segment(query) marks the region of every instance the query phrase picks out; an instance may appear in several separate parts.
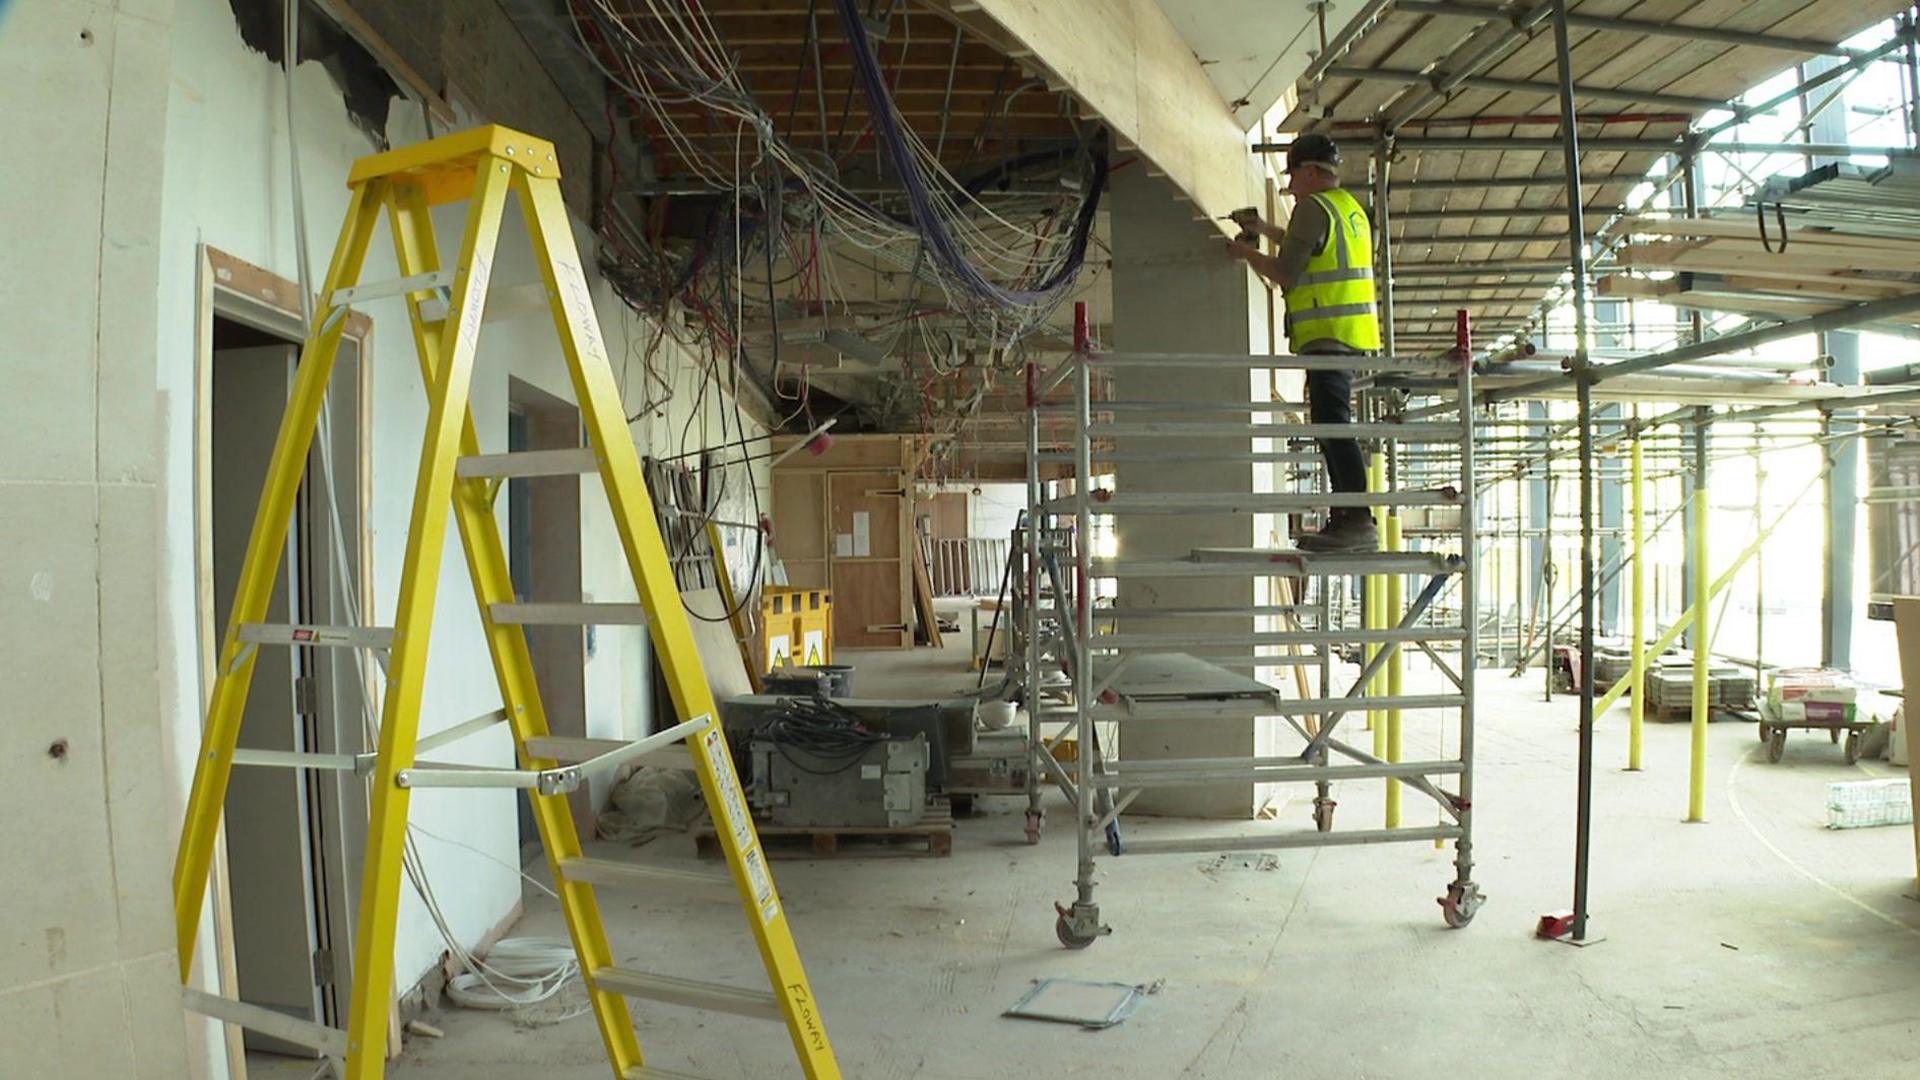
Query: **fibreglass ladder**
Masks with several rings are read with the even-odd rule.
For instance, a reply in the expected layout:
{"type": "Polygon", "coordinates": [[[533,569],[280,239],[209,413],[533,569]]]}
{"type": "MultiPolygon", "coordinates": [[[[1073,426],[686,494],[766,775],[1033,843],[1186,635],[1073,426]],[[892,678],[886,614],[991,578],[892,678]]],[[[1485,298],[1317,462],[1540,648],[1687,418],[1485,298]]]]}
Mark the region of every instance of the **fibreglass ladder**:
{"type": "Polygon", "coordinates": [[[376,649],[385,654],[386,685],[377,750],[368,756],[281,754],[272,764],[353,769],[370,777],[372,792],[348,1024],[344,1032],[190,989],[187,1003],[198,1012],[314,1048],[352,1080],[382,1076],[409,801],[415,787],[523,787],[528,793],[613,1073],[624,1080],[682,1076],[646,1067],[625,999],[631,997],[784,1022],[805,1077],[836,1077],[840,1074],[741,791],[658,527],[567,220],[551,143],[490,125],[362,159],[351,170],[349,209],[304,348],[254,523],[222,649],[173,879],[182,979],[189,970],[231,769],[236,764],[270,763],[234,750],[258,648],[289,645],[376,649]],[[276,626],[264,624],[304,467],[350,305],[373,297],[405,294],[429,405],[394,624],[390,629],[276,626]],[[615,967],[594,890],[605,887],[677,885],[698,875],[584,857],[565,797],[589,776],[666,750],[684,741],[772,989],[752,990],[615,967]],[[481,456],[467,400],[491,267],[508,192],[518,195],[591,448],[481,456]],[[523,624],[640,623],[642,608],[681,723],[641,740],[570,756],[582,741],[549,737],[523,624]],[[598,473],[643,604],[517,604],[492,507],[504,477],[598,473]],[[431,626],[449,513],[456,519],[505,708],[426,740],[417,739],[431,626]],[[503,720],[511,727],[521,769],[485,769],[418,762],[415,754],[503,720]],[[381,213],[388,215],[401,277],[388,283],[356,284],[381,213]],[[463,200],[470,203],[458,261],[442,270],[430,207],[463,200]]]}

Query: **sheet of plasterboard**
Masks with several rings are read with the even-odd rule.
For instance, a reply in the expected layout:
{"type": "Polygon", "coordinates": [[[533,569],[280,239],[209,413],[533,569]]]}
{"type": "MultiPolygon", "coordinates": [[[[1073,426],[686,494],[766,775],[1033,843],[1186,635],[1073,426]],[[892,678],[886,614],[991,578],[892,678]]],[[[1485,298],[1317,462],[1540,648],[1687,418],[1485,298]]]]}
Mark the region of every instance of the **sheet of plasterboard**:
{"type": "Polygon", "coordinates": [[[689,621],[711,692],[718,702],[754,693],[739,645],[725,616],[727,606],[716,589],[708,588],[682,593],[682,602],[689,612],[689,621]]]}

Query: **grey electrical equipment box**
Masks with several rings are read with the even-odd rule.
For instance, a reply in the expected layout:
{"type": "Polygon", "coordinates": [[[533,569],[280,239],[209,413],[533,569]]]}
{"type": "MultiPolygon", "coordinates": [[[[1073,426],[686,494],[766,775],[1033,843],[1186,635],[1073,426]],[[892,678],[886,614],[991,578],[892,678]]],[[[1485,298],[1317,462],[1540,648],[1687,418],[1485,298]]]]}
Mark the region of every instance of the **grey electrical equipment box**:
{"type": "Polygon", "coordinates": [[[753,778],[749,800],[776,826],[825,827],[898,827],[918,824],[926,804],[929,746],[923,734],[907,739],[890,739],[874,743],[855,759],[822,757],[797,747],[756,738],[750,745],[753,778]]]}

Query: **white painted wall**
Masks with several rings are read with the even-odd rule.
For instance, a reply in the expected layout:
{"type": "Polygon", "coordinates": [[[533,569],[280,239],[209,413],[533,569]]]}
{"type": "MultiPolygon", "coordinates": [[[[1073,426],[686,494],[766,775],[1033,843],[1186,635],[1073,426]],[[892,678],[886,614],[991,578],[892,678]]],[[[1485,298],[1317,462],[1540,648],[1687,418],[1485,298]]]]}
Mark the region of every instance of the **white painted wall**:
{"type": "Polygon", "coordinates": [[[161,136],[168,67],[167,2],[0,4],[0,144],[11,148],[0,168],[0,365],[0,669],[12,690],[0,698],[0,946],[0,1076],[172,1078],[189,1070],[167,885],[177,817],[159,711],[155,524],[160,475],[153,339],[161,136]]]}
{"type": "MultiPolygon", "coordinates": [[[[0,275],[0,322],[11,329],[0,357],[0,646],[10,671],[35,671],[39,701],[16,696],[2,707],[11,750],[0,769],[5,865],[47,867],[53,872],[0,882],[0,907],[18,931],[0,951],[0,1075],[176,1076],[186,1071],[183,1030],[216,1076],[225,1074],[216,1031],[179,1014],[167,878],[203,711],[194,574],[195,273],[202,243],[296,278],[281,69],[243,46],[225,0],[127,1],[117,13],[77,0],[39,0],[0,9],[0,67],[9,102],[0,119],[5,145],[36,147],[12,159],[0,181],[0,236],[11,255],[0,275]],[[43,752],[54,737],[71,740],[65,766],[43,752]],[[30,1044],[56,1055],[38,1064],[12,1059],[30,1044]],[[21,798],[45,795],[43,812],[21,816],[21,798]]],[[[426,405],[402,306],[389,300],[366,305],[372,320],[371,524],[376,623],[391,623],[426,405]]],[[[421,851],[454,933],[471,944],[508,914],[518,898],[516,810],[506,792],[424,792],[412,800],[421,851]]],[[[353,160],[376,149],[347,116],[330,78],[313,63],[295,72],[305,208],[316,275],[324,271],[348,200],[343,178],[353,160]]],[[[499,706],[457,539],[445,551],[422,734],[499,706]]],[[[471,397],[483,450],[503,451],[509,374],[572,400],[550,324],[528,315],[486,324],[471,397]]],[[[647,640],[639,628],[602,628],[587,676],[589,733],[633,737],[651,726],[647,640]]],[[[659,356],[677,391],[634,435],[664,453],[696,412],[689,447],[718,440],[723,394],[698,395],[699,369],[670,341],[659,356]]],[[[583,586],[594,601],[634,599],[605,500],[592,489],[583,496],[583,586]]],[[[417,897],[404,890],[396,973],[404,988],[435,964],[444,947],[417,897]]],[[[596,301],[615,369],[646,346],[647,328],[596,282],[596,301]]],[[[493,279],[496,292],[535,280],[518,213],[510,215],[493,279]]],[[[441,751],[445,758],[505,765],[512,752],[504,729],[441,751]]],[[[391,243],[378,235],[363,280],[394,276],[391,243]]],[[[397,144],[421,138],[417,110],[401,110],[390,137],[397,144]]],[[[458,239],[457,217],[440,220],[444,255],[458,239]]],[[[751,519],[745,485],[725,515],[751,519]]]]}

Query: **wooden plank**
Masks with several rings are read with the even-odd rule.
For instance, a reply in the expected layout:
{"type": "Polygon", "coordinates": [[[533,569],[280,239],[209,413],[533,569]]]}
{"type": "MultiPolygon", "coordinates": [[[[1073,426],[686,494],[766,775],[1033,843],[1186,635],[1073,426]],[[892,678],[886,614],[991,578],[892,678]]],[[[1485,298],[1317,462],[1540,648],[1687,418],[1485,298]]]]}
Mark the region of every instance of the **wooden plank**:
{"type": "Polygon", "coordinates": [[[709,687],[716,701],[723,702],[732,698],[752,694],[754,689],[730,623],[726,618],[727,606],[718,589],[709,588],[681,593],[681,599],[690,616],[689,621],[709,687]]]}
{"type": "Polygon", "coordinates": [[[935,649],[944,647],[935,609],[930,572],[922,552],[916,545],[912,555],[913,586],[912,590],[916,619],[926,644],[935,649]]]}
{"type": "Polygon", "coordinates": [[[1911,272],[1915,266],[1911,256],[1829,249],[1770,254],[1757,242],[1719,240],[1708,242],[1659,242],[1622,245],[1615,258],[1621,266],[1645,269],[1689,269],[1752,274],[1764,273],[1798,277],[1866,270],[1911,272]]]}

